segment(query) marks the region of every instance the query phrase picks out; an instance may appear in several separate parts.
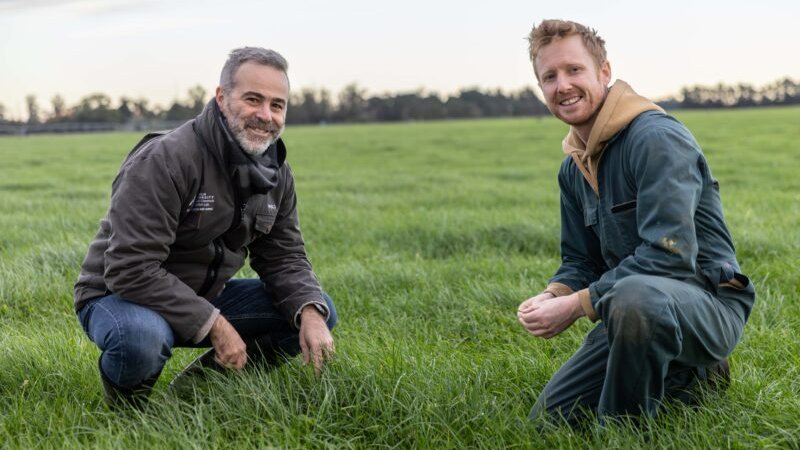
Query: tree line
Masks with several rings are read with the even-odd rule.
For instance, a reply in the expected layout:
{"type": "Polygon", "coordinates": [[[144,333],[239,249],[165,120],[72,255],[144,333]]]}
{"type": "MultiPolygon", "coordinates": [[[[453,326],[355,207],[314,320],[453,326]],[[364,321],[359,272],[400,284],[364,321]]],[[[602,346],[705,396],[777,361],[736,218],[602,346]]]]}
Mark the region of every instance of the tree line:
{"type": "MultiPolygon", "coordinates": [[[[421,90],[411,93],[388,94],[368,96],[366,90],[356,84],[349,84],[335,98],[329,90],[305,88],[291,94],[289,114],[292,123],[303,124],[418,120],[541,115],[548,113],[546,106],[542,103],[531,88],[524,88],[508,95],[499,90],[465,89],[444,99],[435,93],[421,90]]],[[[50,101],[51,106],[47,112],[42,109],[36,96],[28,95],[25,100],[29,119],[25,122],[5,120],[6,124],[26,124],[30,125],[76,123],[127,123],[139,121],[179,121],[193,118],[201,111],[208,99],[206,90],[200,85],[190,88],[185,99],[177,99],[167,108],[149,104],[145,98],[133,99],[122,96],[115,106],[108,95],[101,93],[88,94],[75,105],[68,108],[60,95],[55,95],[50,101]]],[[[0,104],[0,121],[3,121],[4,108],[0,104]]]]}
{"type": "Polygon", "coordinates": [[[711,86],[696,85],[682,88],[678,95],[666,99],[657,103],[668,109],[682,108],[683,109],[769,106],[792,105],[800,105],[800,82],[787,77],[758,88],[750,84],[742,83],[734,85],[719,84],[711,86]]]}
{"type": "MultiPolygon", "coordinates": [[[[463,89],[446,97],[420,89],[416,92],[369,95],[366,90],[354,83],[347,86],[334,97],[327,89],[304,88],[291,94],[289,111],[292,124],[395,121],[548,115],[548,111],[533,89],[528,87],[507,94],[500,90],[463,89]]],[[[5,107],[0,103],[0,124],[17,125],[37,125],[79,123],[127,124],[150,121],[181,121],[193,118],[202,110],[208,98],[206,90],[198,85],[189,89],[184,99],[177,99],[167,108],[151,104],[144,98],[133,99],[123,96],[116,103],[105,93],[93,93],[85,96],[76,105],[68,106],[59,94],[51,98],[49,110],[42,109],[36,96],[32,94],[26,97],[28,120],[24,122],[5,118],[5,107]]],[[[787,77],[759,88],[747,84],[704,86],[698,85],[683,88],[678,95],[657,102],[667,109],[696,108],[745,107],[800,104],[800,83],[787,77]]]]}

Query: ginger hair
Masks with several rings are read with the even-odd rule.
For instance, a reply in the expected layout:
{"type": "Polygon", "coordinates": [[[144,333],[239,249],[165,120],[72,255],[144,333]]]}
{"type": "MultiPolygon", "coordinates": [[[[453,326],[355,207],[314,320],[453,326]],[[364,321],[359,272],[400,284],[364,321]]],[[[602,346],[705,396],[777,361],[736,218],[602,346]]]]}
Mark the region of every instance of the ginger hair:
{"type": "Polygon", "coordinates": [[[528,37],[529,45],[529,54],[537,80],[539,75],[535,64],[539,51],[544,47],[555,41],[575,35],[580,36],[586,48],[592,56],[598,68],[607,60],[607,55],[605,47],[605,41],[598,35],[596,30],[576,22],[554,19],[549,20],[543,20],[538,26],[534,25],[528,37]]]}

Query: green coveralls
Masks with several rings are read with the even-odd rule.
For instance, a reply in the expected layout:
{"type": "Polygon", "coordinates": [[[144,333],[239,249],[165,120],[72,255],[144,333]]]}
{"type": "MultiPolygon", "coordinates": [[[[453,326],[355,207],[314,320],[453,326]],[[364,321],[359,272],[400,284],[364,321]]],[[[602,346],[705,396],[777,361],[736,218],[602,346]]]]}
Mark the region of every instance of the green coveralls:
{"type": "Polygon", "coordinates": [[[731,238],[724,221],[718,182],[713,178],[701,149],[688,130],[678,120],[657,111],[643,112],[608,142],[598,169],[599,196],[592,189],[570,157],[565,159],[558,174],[561,193],[561,266],[550,281],[564,284],[576,291],[588,287],[593,308],[602,322],[588,335],[582,347],[548,382],[531,412],[531,419],[546,413],[575,424],[586,410],[605,416],[655,414],[661,400],[688,387],[697,377],[705,378],[704,368],[730,355],[739,339],[756,297],[751,282],[740,272],[731,238]],[[735,278],[744,288],[719,286],[735,278]]]}

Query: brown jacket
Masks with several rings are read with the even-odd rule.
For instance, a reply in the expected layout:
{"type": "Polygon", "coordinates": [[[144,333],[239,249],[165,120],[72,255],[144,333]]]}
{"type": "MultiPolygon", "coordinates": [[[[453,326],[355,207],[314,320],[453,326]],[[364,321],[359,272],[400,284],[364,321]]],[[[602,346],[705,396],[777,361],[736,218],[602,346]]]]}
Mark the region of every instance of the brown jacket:
{"type": "Polygon", "coordinates": [[[219,295],[225,284],[243,265],[248,253],[251,265],[288,319],[296,326],[303,306],[314,303],[327,312],[318,282],[307,259],[298,223],[293,176],[288,164],[284,164],[285,148],[282,141],[278,141],[279,168],[277,185],[265,194],[238,200],[229,173],[230,151],[241,151],[226,137],[219,119],[219,111],[213,99],[197,118],[166,134],[146,136],[128,155],[113,183],[110,206],[88,251],[75,286],[75,310],[79,310],[90,299],[113,292],[128,301],[148,307],[163,316],[171,326],[179,343],[197,339],[197,335],[215,313],[215,307],[208,301],[219,295]]]}

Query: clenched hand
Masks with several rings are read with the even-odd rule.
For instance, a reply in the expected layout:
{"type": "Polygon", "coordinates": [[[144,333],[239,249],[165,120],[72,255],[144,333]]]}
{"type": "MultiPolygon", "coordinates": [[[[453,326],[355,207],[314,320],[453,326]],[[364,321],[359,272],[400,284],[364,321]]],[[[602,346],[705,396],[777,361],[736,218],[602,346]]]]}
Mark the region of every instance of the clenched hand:
{"type": "Polygon", "coordinates": [[[527,300],[520,304],[517,314],[520,323],[530,334],[548,339],[559,334],[574,323],[580,317],[584,315],[577,293],[555,298],[551,293],[543,293],[527,300]]]}
{"type": "Polygon", "coordinates": [[[214,360],[222,366],[230,369],[239,370],[243,369],[247,360],[246,345],[238,333],[228,321],[221,315],[219,315],[212,326],[209,335],[212,345],[215,351],[214,360]]]}

